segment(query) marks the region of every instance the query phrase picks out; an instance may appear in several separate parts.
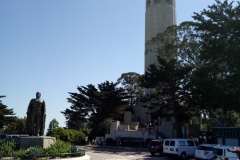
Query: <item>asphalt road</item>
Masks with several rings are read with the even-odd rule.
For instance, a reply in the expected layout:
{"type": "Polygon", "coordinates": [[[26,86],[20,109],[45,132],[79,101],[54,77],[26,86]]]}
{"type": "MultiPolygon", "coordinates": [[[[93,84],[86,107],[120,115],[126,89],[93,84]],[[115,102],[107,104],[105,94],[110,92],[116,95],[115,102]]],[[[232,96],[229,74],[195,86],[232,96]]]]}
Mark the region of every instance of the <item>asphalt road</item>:
{"type": "Polygon", "coordinates": [[[168,158],[160,156],[159,155],[153,156],[151,156],[149,152],[148,153],[147,148],[136,148],[118,147],[103,147],[95,146],[97,147],[87,146],[79,146],[79,148],[85,150],[85,154],[90,156],[91,160],[152,160],[161,159],[163,160],[168,158]]]}

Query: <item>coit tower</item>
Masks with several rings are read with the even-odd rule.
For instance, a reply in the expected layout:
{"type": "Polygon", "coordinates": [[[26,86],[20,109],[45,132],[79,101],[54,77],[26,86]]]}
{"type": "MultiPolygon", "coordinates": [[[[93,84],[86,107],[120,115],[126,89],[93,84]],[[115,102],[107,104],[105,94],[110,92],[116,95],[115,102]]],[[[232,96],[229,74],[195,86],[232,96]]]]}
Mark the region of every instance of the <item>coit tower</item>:
{"type": "MultiPolygon", "coordinates": [[[[157,36],[158,33],[164,32],[167,27],[176,24],[176,17],[175,4],[175,0],[146,0],[146,4],[145,23],[145,42],[152,39],[153,37],[157,36]]],[[[156,52],[152,52],[148,51],[150,52],[145,52],[145,72],[149,65],[154,63],[157,64],[157,54],[156,52]]]]}

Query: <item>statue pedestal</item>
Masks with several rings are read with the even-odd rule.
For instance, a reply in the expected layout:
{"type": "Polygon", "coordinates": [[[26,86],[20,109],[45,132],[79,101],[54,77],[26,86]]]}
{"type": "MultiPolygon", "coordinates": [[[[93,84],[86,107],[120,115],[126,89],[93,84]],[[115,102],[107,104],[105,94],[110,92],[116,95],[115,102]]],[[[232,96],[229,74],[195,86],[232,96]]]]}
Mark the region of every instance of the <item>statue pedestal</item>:
{"type": "Polygon", "coordinates": [[[18,140],[18,144],[20,149],[26,149],[30,147],[34,147],[38,146],[43,148],[47,148],[52,144],[56,142],[56,138],[55,137],[45,136],[31,136],[27,137],[20,137],[18,140]]]}

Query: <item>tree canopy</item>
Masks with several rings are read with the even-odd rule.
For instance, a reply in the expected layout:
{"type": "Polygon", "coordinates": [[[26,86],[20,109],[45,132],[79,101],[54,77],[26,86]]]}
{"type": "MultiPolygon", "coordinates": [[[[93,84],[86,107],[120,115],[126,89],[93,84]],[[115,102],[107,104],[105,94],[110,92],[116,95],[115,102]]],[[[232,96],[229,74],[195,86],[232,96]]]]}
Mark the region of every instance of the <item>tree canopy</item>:
{"type": "MultiPolygon", "coordinates": [[[[13,111],[13,109],[9,109],[8,106],[3,104],[1,99],[0,102],[0,130],[1,132],[5,132],[9,131],[10,133],[9,129],[10,125],[16,122],[16,116],[14,116],[15,114],[13,111]]],[[[3,98],[7,96],[5,96],[0,96],[0,98],[3,98]]]]}
{"type": "Polygon", "coordinates": [[[141,75],[137,73],[133,72],[129,72],[127,73],[123,73],[120,78],[118,78],[117,82],[119,82],[126,91],[129,97],[129,106],[132,107],[132,106],[137,104],[137,102],[142,95],[143,95],[144,90],[140,85],[141,81],[141,75]]]}
{"type": "MultiPolygon", "coordinates": [[[[158,53],[159,64],[150,66],[143,77],[144,82],[142,85],[147,88],[154,88],[152,93],[143,98],[152,104],[152,109],[161,106],[162,108],[162,112],[170,110],[164,110],[163,108],[165,104],[162,98],[166,101],[166,95],[168,92],[163,88],[171,88],[170,86],[176,87],[175,88],[176,97],[178,102],[188,109],[184,111],[190,119],[192,111],[198,111],[199,115],[203,113],[208,115],[208,117],[217,117],[216,109],[231,115],[232,111],[240,112],[239,104],[240,105],[240,50],[240,4],[238,1],[234,7],[233,2],[215,0],[215,4],[208,6],[208,9],[204,9],[199,13],[194,13],[193,17],[194,21],[184,22],[177,26],[169,26],[165,32],[159,34],[151,40],[147,42],[147,51],[150,50],[158,53]],[[186,71],[181,73],[182,74],[180,80],[170,75],[177,73],[180,68],[186,71]],[[171,80],[167,80],[168,83],[159,83],[165,78],[171,77],[175,85],[170,85],[171,80]],[[172,65],[171,71],[168,67],[176,59],[175,65],[172,65]],[[153,96],[155,99],[154,104],[152,100],[153,96]],[[148,96],[152,96],[150,100],[148,96]],[[156,96],[158,97],[156,101],[156,96]]],[[[173,93],[168,99],[174,97],[173,93]]],[[[176,114],[173,108],[172,114],[176,114]]],[[[177,104],[172,105],[178,108],[177,104]]],[[[223,123],[226,125],[229,123],[223,123]]]]}
{"type": "Polygon", "coordinates": [[[122,120],[122,114],[128,103],[127,99],[129,98],[127,94],[123,88],[116,86],[120,83],[115,83],[107,81],[100,84],[98,84],[98,88],[91,84],[86,86],[81,86],[77,87],[79,93],[69,92],[71,98],[67,98],[69,103],[71,103],[70,109],[65,109],[67,110],[60,112],[63,113],[67,121],[68,128],[74,129],[79,128],[79,124],[86,126],[92,129],[93,136],[101,136],[107,132],[105,127],[99,127],[105,123],[106,119],[110,118],[116,120],[122,120]]]}
{"type": "Polygon", "coordinates": [[[168,119],[175,116],[176,124],[175,128],[177,131],[178,137],[182,136],[181,131],[181,125],[187,122],[194,116],[196,116],[196,108],[186,105],[184,96],[187,94],[184,89],[184,85],[186,84],[186,75],[191,71],[191,67],[182,67],[177,65],[178,61],[177,59],[166,60],[160,56],[158,56],[158,60],[159,64],[157,65],[150,65],[148,69],[142,77],[142,81],[141,85],[147,89],[151,89],[142,97],[141,101],[144,107],[148,108],[151,112],[156,114],[162,118],[168,119]]]}

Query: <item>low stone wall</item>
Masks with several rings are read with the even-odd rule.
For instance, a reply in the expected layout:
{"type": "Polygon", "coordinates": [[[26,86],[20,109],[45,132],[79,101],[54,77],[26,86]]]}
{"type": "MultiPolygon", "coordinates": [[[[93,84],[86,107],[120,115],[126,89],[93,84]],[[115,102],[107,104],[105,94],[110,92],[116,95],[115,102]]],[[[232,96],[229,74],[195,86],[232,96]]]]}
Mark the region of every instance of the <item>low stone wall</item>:
{"type": "Polygon", "coordinates": [[[128,131],[129,129],[129,125],[119,125],[119,126],[118,130],[121,131],[128,131]]]}
{"type": "Polygon", "coordinates": [[[45,136],[29,136],[27,137],[20,137],[17,139],[16,140],[18,145],[17,148],[26,149],[30,147],[33,147],[38,146],[43,148],[47,148],[52,144],[56,142],[56,138],[55,137],[45,136]]]}

